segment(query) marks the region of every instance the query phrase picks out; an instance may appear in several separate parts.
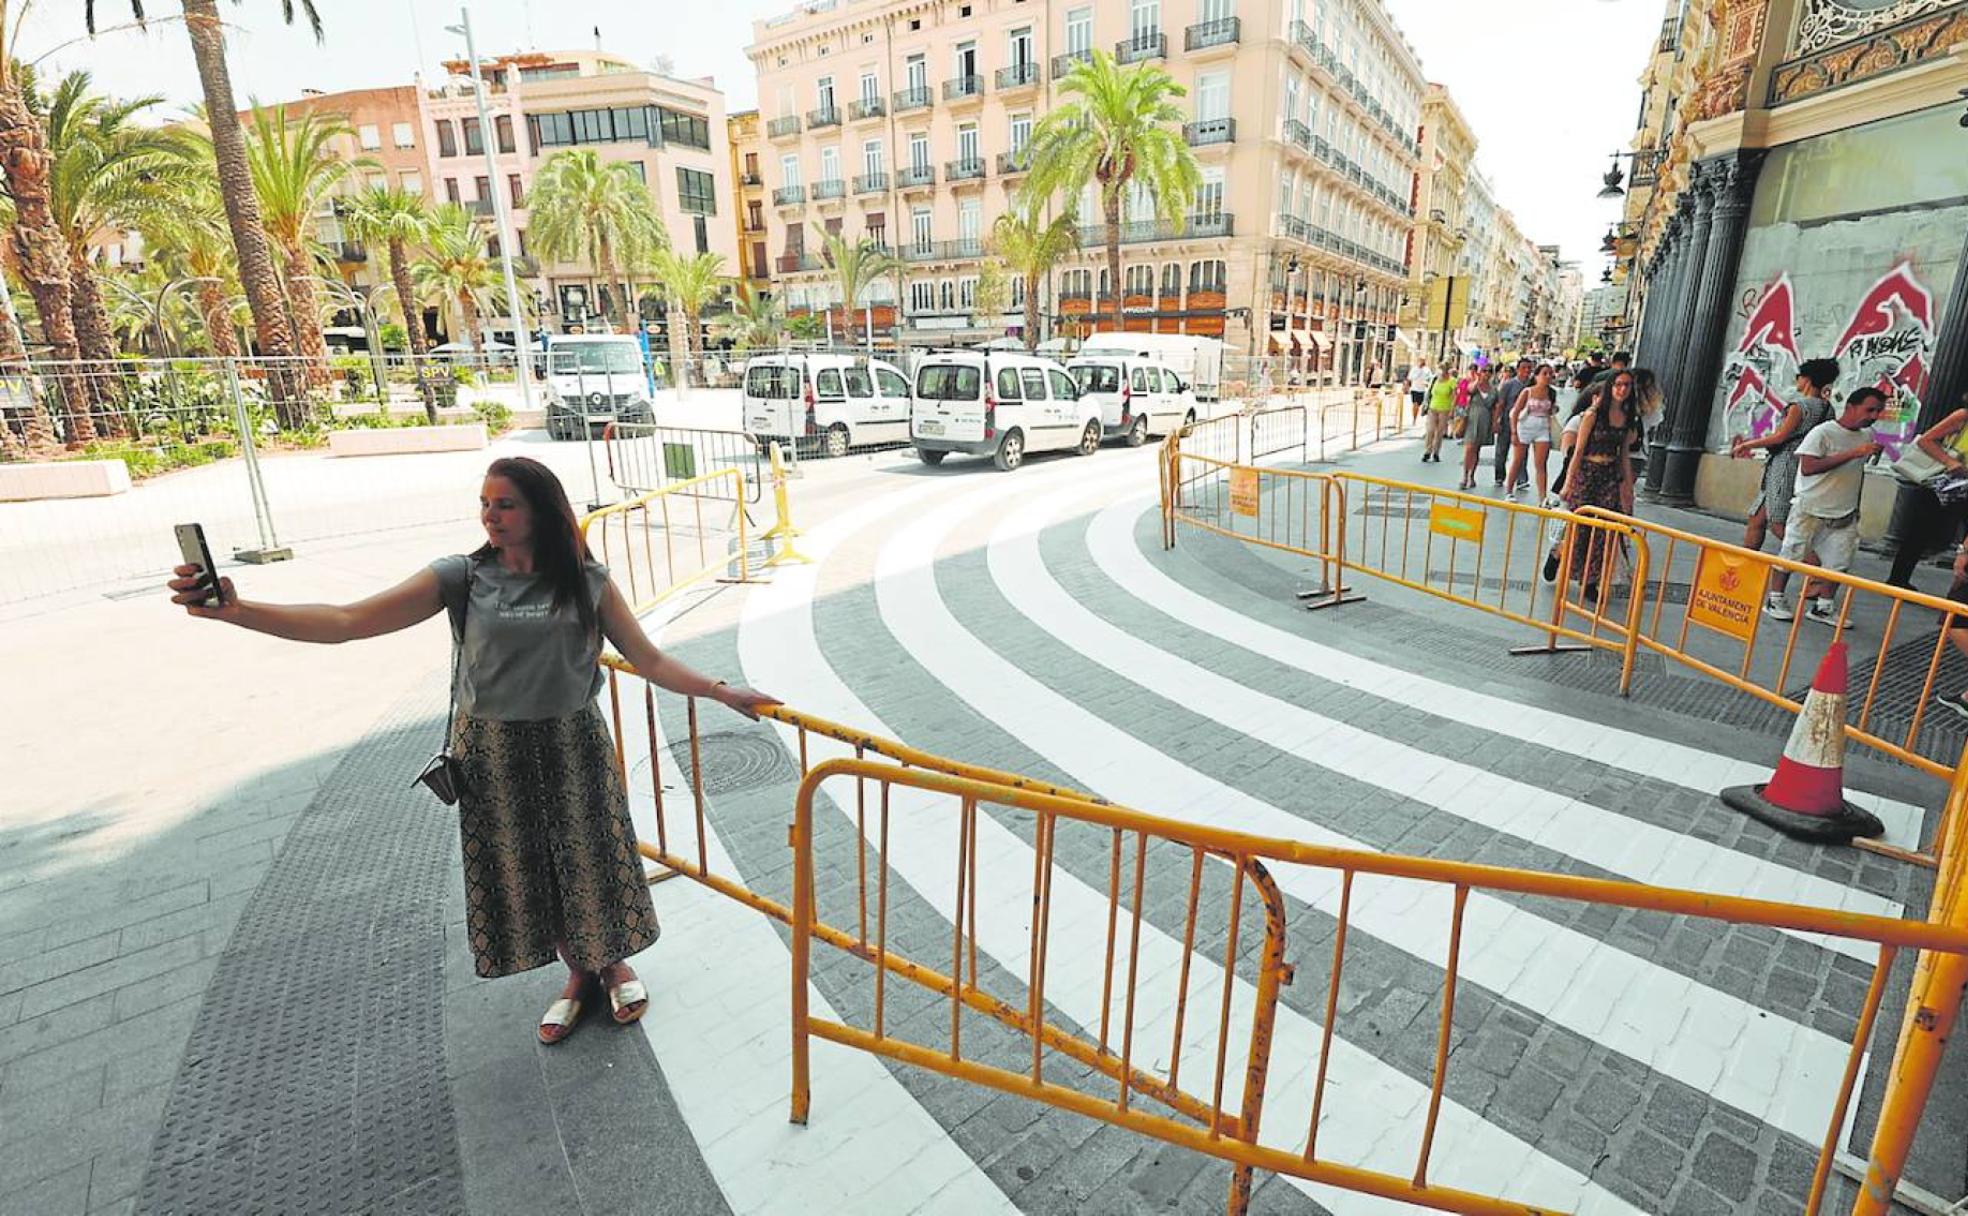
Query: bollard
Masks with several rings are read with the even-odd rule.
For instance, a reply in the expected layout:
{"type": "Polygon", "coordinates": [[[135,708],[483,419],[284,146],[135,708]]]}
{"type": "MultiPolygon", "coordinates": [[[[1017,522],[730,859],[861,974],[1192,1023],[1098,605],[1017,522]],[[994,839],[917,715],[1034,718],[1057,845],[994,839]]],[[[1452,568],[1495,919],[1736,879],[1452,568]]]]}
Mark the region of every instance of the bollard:
{"type": "Polygon", "coordinates": [[[792,564],[810,564],[810,559],[799,553],[791,542],[802,533],[792,523],[786,472],[778,442],[774,441],[769,447],[776,516],[774,525],[762,534],[762,539],[778,541],[777,552],[764,563],[769,568],[792,564]]]}

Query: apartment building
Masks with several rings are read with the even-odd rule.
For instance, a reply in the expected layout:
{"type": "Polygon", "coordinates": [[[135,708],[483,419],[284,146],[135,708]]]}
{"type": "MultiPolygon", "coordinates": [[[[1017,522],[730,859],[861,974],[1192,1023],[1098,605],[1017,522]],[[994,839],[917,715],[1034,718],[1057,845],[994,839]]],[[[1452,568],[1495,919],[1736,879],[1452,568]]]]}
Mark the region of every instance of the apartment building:
{"type": "Polygon", "coordinates": [[[757,291],[769,287],[770,267],[765,240],[765,193],[762,171],[764,153],[759,113],[756,109],[727,114],[728,147],[731,177],[734,184],[734,203],[730,213],[739,251],[733,274],[757,291]]]}
{"type": "Polygon", "coordinates": [[[1122,284],[1106,282],[1102,226],[1091,197],[1073,200],[1082,224],[1081,250],[1052,273],[1041,309],[1047,334],[1090,332],[1120,293],[1129,329],[1221,335],[1235,351],[1296,356],[1329,376],[1356,379],[1370,365],[1389,366],[1392,332],[1404,286],[1423,81],[1415,56],[1379,4],[1340,0],[819,0],[755,25],[749,55],[757,69],[764,127],[765,229],[776,284],[793,309],[838,307],[837,290],[816,250],[824,233],[871,239],[895,249],[905,263],[899,282],[874,286],[872,303],[897,309],[904,341],[930,342],[1016,331],[1023,306],[1018,283],[1003,317],[976,317],[972,307],[988,234],[1024,179],[1031,127],[1060,98],[1059,81],[1098,47],[1125,63],[1154,62],[1187,88],[1185,134],[1201,166],[1203,182],[1181,222],[1157,219],[1143,196],[1129,198],[1124,216],[1122,284]]]}
{"type": "MultiPolygon", "coordinates": [[[[550,156],[566,148],[593,147],[604,160],[630,163],[647,187],[675,248],[720,254],[734,267],[739,264],[738,230],[732,221],[734,177],[722,94],[709,79],[678,80],[602,50],[505,54],[480,63],[492,131],[482,131],[465,60],[446,62],[447,82],[421,91],[422,111],[431,151],[433,199],[460,203],[489,218],[494,212],[493,189],[506,191],[522,264],[515,268],[532,284],[543,319],[557,327],[592,326],[617,303],[646,322],[656,322],[663,312],[660,303],[639,301],[628,282],[601,283],[595,267],[576,262],[542,262],[528,244],[526,199],[534,175],[550,156]],[[487,172],[484,153],[488,142],[494,151],[493,172],[487,172]]],[[[637,279],[636,267],[621,266],[617,273],[637,279]]]]}
{"type": "MultiPolygon", "coordinates": [[[[1415,352],[1437,358],[1454,343],[1455,314],[1466,314],[1472,286],[1462,255],[1471,235],[1466,206],[1478,142],[1470,125],[1445,87],[1430,81],[1423,98],[1415,192],[1416,220],[1411,240],[1408,300],[1401,324],[1416,331],[1415,352]],[[1453,297],[1447,283],[1436,288],[1437,281],[1455,279],[1453,297]]],[[[1406,362],[1410,353],[1403,351],[1396,356],[1406,362]]]]}

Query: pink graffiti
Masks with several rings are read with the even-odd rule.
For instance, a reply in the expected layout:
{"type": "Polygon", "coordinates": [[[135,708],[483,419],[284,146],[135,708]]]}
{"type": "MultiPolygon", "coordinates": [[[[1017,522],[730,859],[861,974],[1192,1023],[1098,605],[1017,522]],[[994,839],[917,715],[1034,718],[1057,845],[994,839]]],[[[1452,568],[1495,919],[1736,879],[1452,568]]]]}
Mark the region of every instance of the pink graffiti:
{"type": "Polygon", "coordinates": [[[1893,417],[1873,427],[1874,438],[1884,447],[1887,460],[1895,460],[1915,434],[1921,395],[1927,382],[1926,356],[1932,345],[1934,305],[1931,293],[1917,279],[1910,259],[1902,259],[1870,288],[1856,307],[1833,353],[1857,373],[1858,383],[1873,382],[1894,402],[1893,417]]]}
{"type": "Polygon", "coordinates": [[[1733,415],[1738,408],[1747,408],[1750,437],[1760,437],[1776,427],[1787,406],[1771,387],[1768,377],[1777,371],[1779,354],[1787,356],[1793,369],[1801,361],[1795,335],[1795,294],[1786,272],[1768,285],[1749,308],[1744,332],[1724,374],[1730,385],[1726,413],[1733,415]]]}
{"type": "Polygon", "coordinates": [[[1754,365],[1744,362],[1737,367],[1735,378],[1726,407],[1727,412],[1732,413],[1749,397],[1751,438],[1761,437],[1773,428],[1785,409],[1784,403],[1773,393],[1768,383],[1754,365]]]}
{"type": "Polygon", "coordinates": [[[1834,357],[1843,357],[1854,342],[1863,337],[1888,334],[1897,327],[1892,305],[1897,303],[1906,314],[1914,319],[1923,334],[1932,334],[1932,295],[1915,279],[1910,260],[1903,260],[1873,285],[1855,309],[1852,318],[1834,351],[1834,357]]]}

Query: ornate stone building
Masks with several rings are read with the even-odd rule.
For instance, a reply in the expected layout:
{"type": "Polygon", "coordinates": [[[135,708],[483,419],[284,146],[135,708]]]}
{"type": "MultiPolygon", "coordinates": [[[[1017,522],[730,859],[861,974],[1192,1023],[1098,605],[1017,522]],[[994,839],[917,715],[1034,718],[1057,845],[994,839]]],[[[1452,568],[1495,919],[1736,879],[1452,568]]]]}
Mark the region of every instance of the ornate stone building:
{"type": "MultiPolygon", "coordinates": [[[[1668,500],[1741,510],[1753,493],[1754,467],[1725,456],[1731,435],[1761,433],[1779,417],[1798,362],[1819,355],[1837,358],[1845,368],[1837,392],[1876,383],[1894,396],[1894,409],[1875,432],[1892,457],[1929,419],[1960,401],[1968,373],[1968,276],[1963,265],[1968,219],[1968,132],[1961,130],[1962,88],[1968,85],[1968,4],[1960,0],[1693,0],[1669,13],[1680,21],[1671,62],[1649,68],[1673,99],[1651,130],[1649,198],[1633,210],[1640,361],[1663,369],[1670,414],[1648,473],[1649,489],[1668,500]]],[[[1874,536],[1885,530],[1893,494],[1867,493],[1865,527],[1874,536]]]]}

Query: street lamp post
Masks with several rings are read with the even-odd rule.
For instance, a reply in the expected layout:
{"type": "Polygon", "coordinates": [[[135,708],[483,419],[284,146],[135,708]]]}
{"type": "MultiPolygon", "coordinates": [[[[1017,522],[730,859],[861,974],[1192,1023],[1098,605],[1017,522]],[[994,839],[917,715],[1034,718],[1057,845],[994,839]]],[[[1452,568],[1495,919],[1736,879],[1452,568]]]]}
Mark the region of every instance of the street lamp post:
{"type": "Polygon", "coordinates": [[[481,141],[500,239],[502,269],[514,341],[515,375],[520,387],[523,408],[530,413],[534,409],[525,348],[527,332],[524,328],[513,261],[513,239],[505,191],[499,189],[499,176],[494,154],[493,126],[488,113],[476,52],[468,6],[461,6],[461,25],[446,27],[447,32],[460,34],[465,38],[469,68],[480,127],[481,141]]]}

